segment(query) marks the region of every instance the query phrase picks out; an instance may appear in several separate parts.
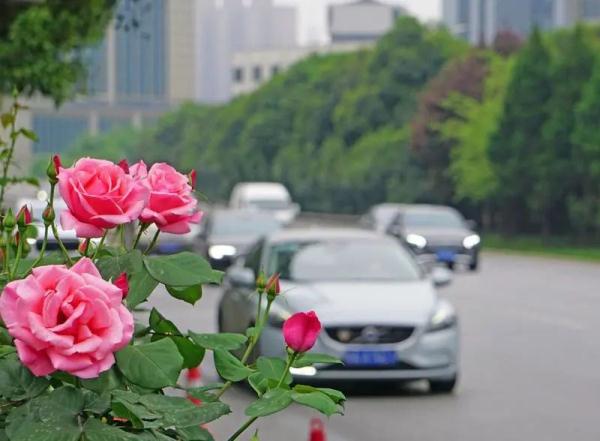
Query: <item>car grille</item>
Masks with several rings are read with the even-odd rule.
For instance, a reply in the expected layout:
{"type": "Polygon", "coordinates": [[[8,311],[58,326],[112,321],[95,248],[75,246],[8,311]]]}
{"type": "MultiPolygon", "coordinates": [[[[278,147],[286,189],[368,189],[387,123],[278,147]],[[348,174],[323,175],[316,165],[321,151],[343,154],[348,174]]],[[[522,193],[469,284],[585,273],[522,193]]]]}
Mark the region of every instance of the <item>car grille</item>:
{"type": "Polygon", "coordinates": [[[325,330],[329,337],[341,343],[364,344],[382,344],[399,343],[409,338],[414,331],[414,327],[406,326],[361,326],[357,327],[328,327],[325,330]]]}

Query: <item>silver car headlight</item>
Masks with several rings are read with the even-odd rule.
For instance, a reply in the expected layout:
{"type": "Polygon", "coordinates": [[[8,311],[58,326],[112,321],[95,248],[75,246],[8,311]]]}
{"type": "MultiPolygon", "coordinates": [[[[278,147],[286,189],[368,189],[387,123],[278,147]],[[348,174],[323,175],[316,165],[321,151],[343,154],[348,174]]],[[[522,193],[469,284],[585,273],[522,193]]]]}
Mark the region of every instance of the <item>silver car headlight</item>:
{"type": "Polygon", "coordinates": [[[438,304],[434,313],[431,317],[427,328],[426,332],[434,332],[444,330],[452,327],[457,324],[457,317],[454,309],[449,303],[441,300],[438,304]]]}
{"type": "Polygon", "coordinates": [[[415,246],[416,248],[421,249],[425,248],[427,244],[427,242],[426,238],[418,234],[415,234],[411,233],[406,236],[406,242],[411,245],[415,246]]]}
{"type": "Polygon", "coordinates": [[[476,246],[481,242],[481,240],[480,236],[476,234],[473,234],[468,236],[463,239],[463,244],[464,248],[469,249],[471,249],[476,246]]]}
{"type": "Polygon", "coordinates": [[[229,245],[213,245],[209,247],[208,253],[211,258],[218,260],[235,255],[236,251],[236,247],[229,245]]]}

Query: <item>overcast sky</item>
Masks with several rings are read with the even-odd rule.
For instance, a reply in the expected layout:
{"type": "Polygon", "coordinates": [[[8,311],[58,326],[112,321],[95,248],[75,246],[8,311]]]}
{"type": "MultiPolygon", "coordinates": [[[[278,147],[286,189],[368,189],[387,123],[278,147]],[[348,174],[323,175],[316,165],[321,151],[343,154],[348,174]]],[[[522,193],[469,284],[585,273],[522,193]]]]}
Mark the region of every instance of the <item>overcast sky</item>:
{"type": "MultiPolygon", "coordinates": [[[[310,43],[323,42],[326,38],[326,5],[333,3],[343,3],[349,0],[276,0],[276,3],[283,4],[293,4],[297,6],[299,17],[299,37],[302,44],[310,43]]],[[[441,16],[441,4],[442,0],[385,0],[386,3],[402,5],[415,15],[424,21],[439,20],[441,16]]]]}

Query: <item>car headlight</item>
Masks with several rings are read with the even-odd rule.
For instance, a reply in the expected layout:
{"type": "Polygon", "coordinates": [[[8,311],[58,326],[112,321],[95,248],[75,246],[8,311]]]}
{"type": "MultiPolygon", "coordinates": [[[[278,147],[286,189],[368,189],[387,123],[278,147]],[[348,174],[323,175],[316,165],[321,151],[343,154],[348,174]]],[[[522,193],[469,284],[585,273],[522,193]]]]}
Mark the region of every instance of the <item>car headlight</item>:
{"type": "Polygon", "coordinates": [[[236,251],[236,247],[229,245],[214,245],[209,247],[208,253],[211,258],[218,260],[231,256],[235,255],[236,251]]]}
{"type": "Polygon", "coordinates": [[[456,325],[457,321],[456,314],[453,307],[449,303],[445,302],[439,302],[437,307],[435,311],[430,320],[427,330],[427,332],[432,332],[439,331],[447,329],[456,325]]]}
{"type": "Polygon", "coordinates": [[[468,236],[463,239],[463,244],[464,248],[469,249],[470,249],[478,245],[481,241],[480,236],[476,234],[473,234],[468,236]]]}
{"type": "Polygon", "coordinates": [[[427,241],[426,238],[420,235],[411,233],[406,236],[406,242],[409,244],[414,246],[419,249],[423,249],[427,245],[427,241]]]}

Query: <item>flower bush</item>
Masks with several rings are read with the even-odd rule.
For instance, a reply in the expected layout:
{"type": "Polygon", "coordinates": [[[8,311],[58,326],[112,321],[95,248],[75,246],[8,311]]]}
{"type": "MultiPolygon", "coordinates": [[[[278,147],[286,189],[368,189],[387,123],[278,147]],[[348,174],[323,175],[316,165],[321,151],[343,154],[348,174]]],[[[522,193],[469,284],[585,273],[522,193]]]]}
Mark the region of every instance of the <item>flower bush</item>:
{"type": "MultiPolygon", "coordinates": [[[[315,409],[329,416],[342,411],[345,397],[337,390],[294,384],[289,368],[339,362],[330,356],[309,353],[322,327],[314,312],[295,314],[283,326],[286,359],[262,357],[249,361],[276,298],[281,295],[278,275],[259,275],[256,286],[258,305],[256,325],[244,334],[183,331],[156,309],[151,309],[147,323],[135,322],[137,308],[153,295],[169,295],[192,306],[201,299],[203,284],[220,284],[223,274],[212,269],[205,259],[189,251],[167,256],[150,254],[161,232],[180,234],[190,232],[190,224],[200,221],[201,213],[193,193],[196,185],[196,173],[183,174],[163,163],[147,167],[142,161],[130,167],[125,160],[118,163],[86,157],[65,168],[57,155],[50,160],[47,172],[50,188],[47,206],[43,213],[43,237],[38,256],[28,257],[30,243],[24,239],[38,237],[26,206],[15,215],[11,209],[1,211],[0,232],[0,440],[21,441],[109,441],[132,440],[155,441],[204,441],[214,439],[205,424],[231,413],[225,394],[234,383],[248,382],[258,397],[245,410],[246,417],[228,440],[237,440],[258,418],[284,410],[293,403],[315,409]],[[178,381],[184,369],[198,367],[207,351],[214,352],[215,365],[224,382],[188,389],[178,381]],[[77,256],[69,252],[59,238],[54,203],[58,189],[68,208],[59,218],[63,229],[73,229],[81,240],[77,256]],[[157,228],[149,246],[142,250],[139,241],[153,223],[157,228]],[[57,253],[46,252],[49,236],[53,235],[59,249],[57,253]],[[127,240],[124,231],[127,224],[138,230],[134,240],[127,240]]],[[[0,207],[3,203],[6,186],[21,179],[7,176],[18,136],[36,137],[33,133],[16,127],[16,115],[20,105],[16,102],[0,119],[7,136],[0,139],[0,207]]]]}

